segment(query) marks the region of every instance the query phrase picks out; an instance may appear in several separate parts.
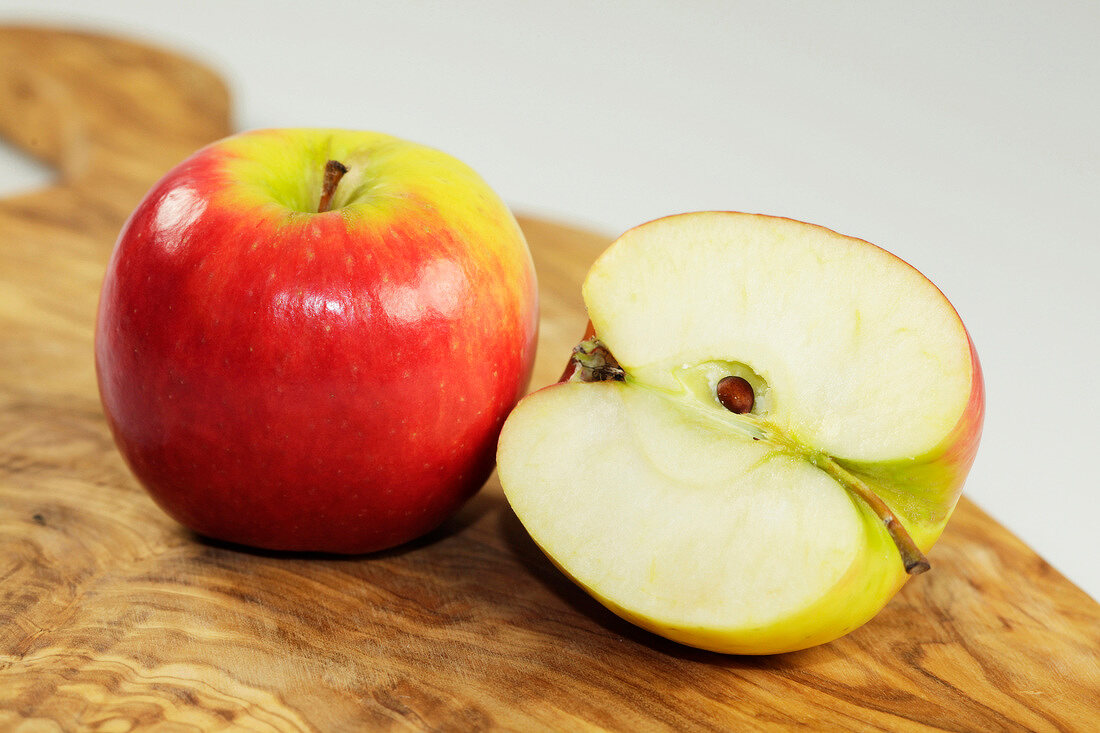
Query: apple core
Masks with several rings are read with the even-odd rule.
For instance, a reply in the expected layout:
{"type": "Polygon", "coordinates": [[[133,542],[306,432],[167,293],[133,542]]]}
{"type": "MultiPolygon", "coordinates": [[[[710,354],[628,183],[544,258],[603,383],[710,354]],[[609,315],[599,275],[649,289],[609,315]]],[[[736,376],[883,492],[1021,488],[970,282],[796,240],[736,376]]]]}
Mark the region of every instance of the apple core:
{"type": "MultiPolygon", "coordinates": [[[[849,493],[864,503],[882,523],[897,550],[906,573],[912,575],[930,570],[930,564],[901,521],[875,491],[857,476],[843,468],[834,457],[809,445],[769,418],[768,407],[772,399],[770,387],[760,375],[743,363],[717,360],[682,366],[672,371],[683,389],[677,393],[655,388],[657,395],[699,412],[712,422],[714,429],[727,431],[765,443],[773,452],[786,454],[811,464],[830,476],[849,493]],[[713,410],[715,402],[732,415],[713,410]],[[757,390],[767,401],[755,399],[757,390]]],[[[627,381],[641,389],[653,389],[623,369],[606,345],[593,333],[574,348],[570,363],[561,381],[599,382],[604,381],[627,381]]]]}

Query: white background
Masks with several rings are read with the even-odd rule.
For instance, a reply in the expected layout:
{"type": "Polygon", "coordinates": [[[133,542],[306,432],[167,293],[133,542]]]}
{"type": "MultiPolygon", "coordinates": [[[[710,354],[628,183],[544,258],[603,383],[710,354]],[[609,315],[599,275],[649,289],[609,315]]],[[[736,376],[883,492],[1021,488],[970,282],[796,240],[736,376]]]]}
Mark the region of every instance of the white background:
{"type": "MultiPolygon", "coordinates": [[[[983,442],[966,493],[1094,597],[1100,599],[1100,564],[1096,547],[1100,394],[1100,259],[1097,222],[1100,205],[1100,2],[822,2],[523,3],[519,2],[190,2],[177,5],[121,0],[0,2],[0,20],[49,21],[124,33],[184,51],[220,71],[232,85],[238,126],[336,126],[386,131],[440,148],[470,163],[517,210],[613,234],[660,215],[696,209],[733,209],[791,216],[873,241],[913,264],[941,287],[962,314],[977,346],[987,379],[988,409],[983,442]]],[[[0,151],[0,191],[40,183],[47,174],[6,151],[0,151]]]]}

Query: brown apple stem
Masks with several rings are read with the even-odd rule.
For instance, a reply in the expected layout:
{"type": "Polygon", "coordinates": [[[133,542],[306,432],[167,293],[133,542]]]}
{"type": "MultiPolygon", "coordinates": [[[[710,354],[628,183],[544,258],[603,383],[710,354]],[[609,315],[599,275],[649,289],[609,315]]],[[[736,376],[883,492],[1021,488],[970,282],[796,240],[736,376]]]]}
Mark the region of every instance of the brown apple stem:
{"type": "Polygon", "coordinates": [[[328,212],[332,198],[341,179],[348,172],[348,168],[340,162],[335,160],[328,160],[325,166],[322,189],[318,207],[318,213],[328,212]]]}
{"type": "Polygon", "coordinates": [[[815,463],[845,487],[865,502],[868,506],[882,521],[900,553],[906,572],[911,575],[920,574],[930,569],[930,564],[901,522],[879,496],[865,483],[828,457],[817,457],[815,463]]]}

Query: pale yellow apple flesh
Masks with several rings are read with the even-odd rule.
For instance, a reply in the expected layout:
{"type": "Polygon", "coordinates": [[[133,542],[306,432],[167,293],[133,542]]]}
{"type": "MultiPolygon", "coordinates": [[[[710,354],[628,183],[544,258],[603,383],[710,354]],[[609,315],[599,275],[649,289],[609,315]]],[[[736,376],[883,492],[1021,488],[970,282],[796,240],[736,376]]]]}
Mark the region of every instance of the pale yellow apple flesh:
{"type": "Polygon", "coordinates": [[[898,540],[885,527],[881,512],[896,514],[900,532],[925,551],[939,535],[955,503],[976,445],[983,401],[980,373],[966,330],[946,298],[918,272],[881,249],[821,228],[778,218],[725,213],[703,213],[660,219],[626,233],[592,266],[583,291],[597,338],[622,368],[622,381],[564,382],[527,397],[508,418],[498,450],[499,474],[510,504],[537,544],[563,571],[619,615],[667,637],[703,648],[740,653],[768,653],[798,649],[834,639],[870,619],[907,578],[898,540]],[[756,396],[751,411],[740,416],[725,408],[716,396],[717,383],[730,374],[747,380],[756,396]]]}

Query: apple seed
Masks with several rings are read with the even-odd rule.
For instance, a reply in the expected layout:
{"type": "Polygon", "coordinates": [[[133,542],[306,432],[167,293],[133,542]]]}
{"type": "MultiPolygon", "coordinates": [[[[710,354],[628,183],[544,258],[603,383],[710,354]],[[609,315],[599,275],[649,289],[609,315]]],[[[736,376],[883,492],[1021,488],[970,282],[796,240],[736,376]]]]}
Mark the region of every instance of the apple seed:
{"type": "Polygon", "coordinates": [[[716,386],[716,395],[720,403],[730,411],[736,414],[744,414],[750,412],[753,408],[755,397],[751,384],[744,378],[732,375],[724,377],[716,386]]]}

